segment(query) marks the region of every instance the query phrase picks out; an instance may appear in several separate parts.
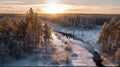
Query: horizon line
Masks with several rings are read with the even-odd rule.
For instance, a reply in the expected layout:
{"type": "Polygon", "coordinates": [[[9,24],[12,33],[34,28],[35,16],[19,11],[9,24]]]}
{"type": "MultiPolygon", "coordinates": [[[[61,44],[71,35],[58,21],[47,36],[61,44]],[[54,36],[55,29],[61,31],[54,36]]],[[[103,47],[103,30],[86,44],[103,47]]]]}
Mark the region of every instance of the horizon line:
{"type": "MultiPolygon", "coordinates": [[[[39,16],[40,14],[47,15],[56,15],[69,14],[76,14],[81,15],[79,14],[83,15],[81,14],[92,15],[120,15],[120,13],[116,14],[118,13],[61,13],[55,14],[43,13],[37,13],[39,16]]],[[[0,14],[14,14],[18,15],[21,14],[25,15],[27,13],[3,13],[1,12],[0,14]]]]}

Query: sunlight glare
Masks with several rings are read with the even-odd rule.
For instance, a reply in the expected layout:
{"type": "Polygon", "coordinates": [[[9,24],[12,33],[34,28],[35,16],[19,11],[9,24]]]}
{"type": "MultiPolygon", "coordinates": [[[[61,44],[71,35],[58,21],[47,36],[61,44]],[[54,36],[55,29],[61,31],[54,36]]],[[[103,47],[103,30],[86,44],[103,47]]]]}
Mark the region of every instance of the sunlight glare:
{"type": "Polygon", "coordinates": [[[53,14],[64,13],[64,11],[68,8],[66,8],[60,4],[54,3],[56,2],[52,2],[48,4],[46,4],[46,6],[42,9],[44,13],[53,14]]]}

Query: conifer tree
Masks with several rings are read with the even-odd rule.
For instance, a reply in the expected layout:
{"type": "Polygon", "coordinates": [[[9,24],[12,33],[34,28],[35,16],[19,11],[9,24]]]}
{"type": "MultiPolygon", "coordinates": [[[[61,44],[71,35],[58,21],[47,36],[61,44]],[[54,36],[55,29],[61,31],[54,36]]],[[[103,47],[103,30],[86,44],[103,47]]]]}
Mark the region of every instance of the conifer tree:
{"type": "Polygon", "coordinates": [[[119,47],[115,53],[115,61],[119,63],[120,63],[120,49],[119,47]]]}
{"type": "Polygon", "coordinates": [[[98,42],[98,44],[99,42],[102,48],[103,53],[104,51],[108,51],[108,31],[109,33],[108,28],[108,24],[105,22],[101,30],[100,35],[98,42]]]}
{"type": "Polygon", "coordinates": [[[1,28],[2,32],[7,34],[11,33],[15,33],[16,29],[17,28],[15,28],[13,23],[9,17],[3,17],[3,18],[1,22],[1,28]]]}
{"type": "Polygon", "coordinates": [[[48,23],[45,23],[44,28],[44,41],[45,45],[44,43],[46,50],[46,55],[48,52],[47,51],[49,50],[47,50],[50,43],[50,39],[52,39],[51,33],[51,29],[48,23]]]}
{"type": "Polygon", "coordinates": [[[113,17],[110,22],[109,25],[106,23],[104,24],[100,33],[100,36],[98,42],[99,44],[104,45],[100,47],[103,49],[104,52],[104,49],[114,54],[119,47],[120,49],[120,44],[119,46],[120,42],[119,43],[120,39],[120,27],[119,29],[120,25],[119,18],[115,17],[113,17]]]}
{"type": "Polygon", "coordinates": [[[7,44],[6,46],[4,42],[1,42],[0,45],[0,64],[3,64],[6,60],[7,62],[7,58],[9,57],[9,49],[7,44]]]}
{"type": "Polygon", "coordinates": [[[42,45],[43,32],[42,23],[41,23],[37,14],[38,13],[34,13],[31,7],[28,13],[27,11],[26,18],[26,20],[25,18],[27,25],[27,31],[26,31],[32,38],[33,36],[33,38],[35,42],[33,43],[35,43],[34,46],[34,47],[36,51],[36,55],[38,51],[40,45],[42,45]]]}

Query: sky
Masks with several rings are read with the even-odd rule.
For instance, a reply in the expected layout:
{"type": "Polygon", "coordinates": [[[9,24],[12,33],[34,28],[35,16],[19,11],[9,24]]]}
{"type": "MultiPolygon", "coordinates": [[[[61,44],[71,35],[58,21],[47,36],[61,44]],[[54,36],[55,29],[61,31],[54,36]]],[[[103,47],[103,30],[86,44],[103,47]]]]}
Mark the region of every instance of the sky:
{"type": "Polygon", "coordinates": [[[0,13],[26,13],[26,12],[31,6],[36,12],[40,13],[44,13],[44,11],[42,9],[47,6],[45,5],[51,2],[55,2],[61,4],[60,7],[68,8],[67,9],[67,10],[63,12],[66,13],[87,13],[102,14],[120,14],[120,0],[0,0],[0,13]]]}

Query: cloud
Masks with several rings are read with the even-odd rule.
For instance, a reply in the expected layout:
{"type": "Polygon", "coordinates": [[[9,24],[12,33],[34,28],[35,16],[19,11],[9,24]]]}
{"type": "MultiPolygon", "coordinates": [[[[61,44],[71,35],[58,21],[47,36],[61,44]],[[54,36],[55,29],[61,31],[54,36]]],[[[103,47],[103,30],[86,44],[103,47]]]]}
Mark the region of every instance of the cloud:
{"type": "Polygon", "coordinates": [[[0,0],[0,4],[6,4],[4,5],[9,4],[21,4],[25,2],[22,1],[14,0],[8,1],[10,0],[1,0],[3,1],[0,0]]]}
{"type": "MultiPolygon", "coordinates": [[[[119,1],[117,0],[77,0],[73,1],[67,0],[52,0],[53,1],[55,1],[59,3],[63,3],[61,5],[61,7],[69,7],[67,11],[64,13],[100,13],[104,14],[102,13],[109,14],[117,14],[119,13],[120,15],[120,6],[118,5],[114,5],[116,2],[116,4],[120,3],[120,0],[119,1]],[[100,5],[101,4],[105,4],[104,5],[100,5]],[[99,5],[95,5],[98,4],[99,4],[99,5]],[[107,2],[109,3],[106,3],[107,2]],[[111,3],[112,2],[114,3],[111,3]],[[111,4],[113,5],[110,5],[111,4]]],[[[39,13],[43,13],[42,8],[44,8],[46,5],[46,3],[51,1],[51,0],[4,0],[0,0],[0,12],[2,13],[6,12],[4,13],[25,13],[30,7],[35,8],[33,9],[39,13]]]]}
{"type": "Polygon", "coordinates": [[[38,4],[45,3],[45,0],[0,0],[0,4],[4,4],[7,5],[5,4],[9,5],[7,4],[12,5],[10,4],[14,5],[12,4],[17,5],[19,5],[17,4],[22,5],[33,5],[38,4]]]}
{"type": "Polygon", "coordinates": [[[73,6],[72,8],[68,9],[66,13],[91,13],[104,14],[120,14],[120,7],[118,6],[90,6],[82,5],[80,6],[73,6]]]}
{"type": "Polygon", "coordinates": [[[75,1],[71,0],[0,0],[0,4],[4,3],[5,4],[16,4],[27,5],[40,4],[51,2],[56,2],[64,4],[77,5],[116,5],[120,6],[120,0],[73,0],[75,1]]]}

